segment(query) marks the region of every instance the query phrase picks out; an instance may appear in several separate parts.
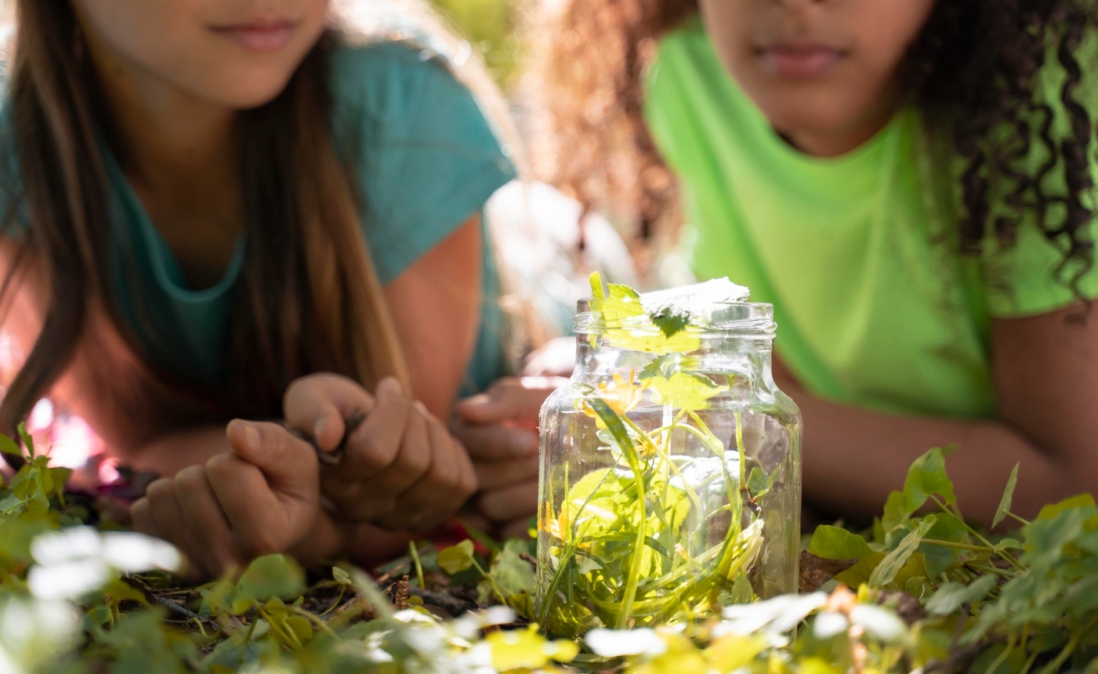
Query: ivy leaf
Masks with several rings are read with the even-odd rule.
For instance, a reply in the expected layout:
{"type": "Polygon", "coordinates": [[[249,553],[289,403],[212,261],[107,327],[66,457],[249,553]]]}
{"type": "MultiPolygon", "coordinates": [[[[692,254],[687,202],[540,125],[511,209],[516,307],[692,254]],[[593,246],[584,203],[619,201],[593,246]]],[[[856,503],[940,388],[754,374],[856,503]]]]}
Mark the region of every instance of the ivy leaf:
{"type": "Polygon", "coordinates": [[[881,587],[894,581],[899,573],[906,565],[921,544],[922,540],[936,523],[937,519],[933,514],[924,518],[917,528],[906,536],[900,543],[895,550],[888,554],[874,570],[869,579],[869,585],[876,587],[881,587]]]}
{"type": "Polygon", "coordinates": [[[333,578],[335,582],[341,585],[348,586],[352,585],[352,581],[350,575],[342,569],[338,567],[333,567],[333,578]]]}
{"type": "Polygon", "coordinates": [[[930,597],[926,604],[926,609],[930,614],[943,616],[952,614],[961,608],[964,604],[980,601],[987,595],[996,584],[996,576],[988,575],[979,578],[969,585],[954,582],[950,582],[943,585],[930,597]]]}
{"type": "Polygon", "coordinates": [[[1016,487],[1020,463],[1016,463],[1011,473],[999,506],[992,522],[992,528],[996,527],[1007,515],[1011,506],[1013,494],[1016,487]]]}
{"type": "Polygon", "coordinates": [[[35,447],[33,438],[27,430],[25,423],[20,423],[18,427],[18,433],[23,442],[30,459],[35,457],[35,447]]]}
{"type": "Polygon", "coordinates": [[[881,524],[883,529],[886,534],[909,521],[910,515],[906,508],[906,501],[904,493],[899,491],[892,491],[886,502],[881,520],[881,524]]]}
{"type": "Polygon", "coordinates": [[[677,409],[695,411],[707,409],[709,405],[709,400],[727,389],[727,387],[718,385],[706,377],[682,372],[677,372],[668,377],[654,377],[648,381],[648,386],[653,392],[653,399],[656,404],[669,406],[677,409]]]}
{"type": "Polygon", "coordinates": [[[5,435],[0,434],[0,453],[23,457],[24,455],[23,451],[16,442],[9,437],[5,435]]]}
{"type": "Polygon", "coordinates": [[[1055,504],[1047,505],[1042,508],[1037,517],[1038,520],[1050,520],[1056,518],[1061,512],[1072,509],[1089,507],[1093,508],[1097,506],[1094,497],[1089,494],[1081,494],[1063,500],[1055,504]]]}
{"type": "Polygon", "coordinates": [[[748,477],[747,484],[749,492],[753,498],[757,499],[768,493],[775,483],[780,471],[777,467],[769,475],[756,465],[752,469],[748,477]]]}
{"type": "MultiPolygon", "coordinates": [[[[592,309],[601,313],[605,324],[606,336],[612,344],[620,348],[657,354],[684,353],[696,350],[700,347],[700,339],[692,332],[685,329],[688,325],[669,333],[657,324],[646,311],[640,295],[632,288],[619,284],[607,284],[608,293],[603,291],[601,275],[595,272],[590,277],[593,300],[592,309]]],[[[670,329],[671,325],[665,318],[662,323],[670,329]]],[[[661,314],[665,313],[662,309],[656,313],[661,314]]]]}
{"type": "MultiPolygon", "coordinates": [[[[935,579],[956,561],[960,551],[956,548],[941,545],[925,544],[920,546],[919,550],[925,557],[924,561],[929,578],[935,579]]],[[[926,536],[932,539],[960,543],[968,542],[968,529],[964,523],[951,513],[936,513],[937,522],[926,536]]]]}
{"type": "Polygon", "coordinates": [[[858,535],[840,527],[825,525],[818,527],[812,537],[809,547],[809,552],[821,558],[837,560],[860,559],[870,556],[872,551],[865,539],[858,535]]]}
{"type": "Polygon", "coordinates": [[[291,558],[285,555],[275,554],[261,557],[253,561],[237,583],[236,592],[231,606],[234,614],[239,614],[248,610],[256,603],[264,602],[271,598],[291,599],[302,594],[305,589],[305,574],[299,565],[291,558]]]}
{"type": "Polygon", "coordinates": [[[471,540],[467,539],[462,541],[458,544],[441,550],[438,554],[438,564],[440,568],[448,574],[452,576],[467,570],[473,566],[474,558],[474,545],[471,540]]]}
{"type": "Polygon", "coordinates": [[[654,324],[658,327],[665,337],[669,339],[686,329],[690,322],[690,317],[688,313],[678,313],[668,310],[649,316],[654,324]]]}
{"type": "Polygon", "coordinates": [[[953,505],[956,501],[952,481],[948,478],[945,468],[945,458],[956,448],[935,448],[915,461],[910,468],[903,489],[905,508],[908,514],[913,514],[921,508],[932,495],[940,496],[946,506],[953,505]]]}

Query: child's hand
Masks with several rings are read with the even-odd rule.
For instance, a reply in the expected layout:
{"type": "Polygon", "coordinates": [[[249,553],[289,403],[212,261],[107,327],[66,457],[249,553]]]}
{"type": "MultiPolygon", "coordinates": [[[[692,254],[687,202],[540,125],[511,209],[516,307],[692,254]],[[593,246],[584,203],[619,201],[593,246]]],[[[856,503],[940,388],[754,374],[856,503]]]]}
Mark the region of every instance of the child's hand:
{"type": "Polygon", "coordinates": [[[365,421],[350,432],[345,442],[345,453],[338,465],[321,467],[322,492],[337,508],[340,516],[355,522],[366,522],[393,531],[429,531],[444,523],[476,490],[476,476],[466,451],[422,404],[406,397],[396,379],[382,380],[374,397],[354,381],[337,375],[323,374],[298,379],[287,391],[284,402],[284,413],[289,426],[310,431],[321,451],[332,452],[344,442],[345,420],[357,413],[366,415],[365,421]]]}
{"type": "Polygon", "coordinates": [[[458,403],[456,410],[460,418],[450,428],[466,447],[473,460],[481,490],[476,502],[478,511],[496,526],[496,534],[502,536],[525,533],[527,520],[537,512],[539,457],[538,419],[541,407],[550,394],[569,380],[561,378],[537,377],[500,379],[487,392],[458,403]]]}
{"type": "MultiPolygon", "coordinates": [[[[131,511],[134,526],[138,531],[170,541],[182,550],[192,564],[191,576],[194,580],[219,575],[230,568],[242,566],[255,557],[273,553],[291,553],[306,539],[316,534],[316,522],[323,514],[319,505],[318,462],[313,448],[276,424],[238,421],[229,424],[226,432],[233,452],[217,455],[205,464],[187,467],[172,478],[161,479],[150,485],[145,497],[134,504],[131,511]]],[[[336,554],[335,549],[318,555],[336,554]]]]}

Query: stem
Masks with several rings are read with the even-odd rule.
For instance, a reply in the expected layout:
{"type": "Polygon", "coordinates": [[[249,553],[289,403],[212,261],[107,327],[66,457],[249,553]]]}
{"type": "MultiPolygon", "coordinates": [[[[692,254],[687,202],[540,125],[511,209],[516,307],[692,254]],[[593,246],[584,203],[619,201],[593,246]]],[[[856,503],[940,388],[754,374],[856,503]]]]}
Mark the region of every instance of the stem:
{"type": "Polygon", "coordinates": [[[994,547],[988,547],[934,539],[928,539],[924,538],[921,542],[925,544],[941,546],[980,552],[995,552],[994,547]]]}
{"type": "Polygon", "coordinates": [[[419,588],[426,589],[421,561],[417,550],[412,540],[408,543],[410,555],[413,561],[416,572],[419,588]]]}
{"type": "Polygon", "coordinates": [[[736,424],[735,434],[739,463],[740,491],[747,491],[745,448],[743,440],[742,417],[740,410],[733,411],[736,424]]]}
{"type": "MultiPolygon", "coordinates": [[[[681,471],[678,467],[671,459],[668,453],[653,443],[649,442],[662,460],[666,461],[671,471],[675,473],[683,482],[684,490],[692,501],[694,506],[700,511],[701,507],[700,500],[696,492],[690,485],[681,471]]],[[[631,419],[623,418],[624,421],[636,432],[642,435],[642,437],[647,437],[647,434],[634,423],[631,419]]],[[[672,430],[676,428],[693,432],[698,435],[698,430],[686,425],[680,426],[676,424],[669,427],[672,430]]]]}
{"type": "Polygon", "coordinates": [[[569,564],[571,563],[577,549],[575,545],[569,545],[562,555],[557,571],[551,581],[546,593],[545,602],[541,608],[539,616],[538,623],[544,627],[546,624],[549,608],[555,597],[557,589],[569,564]]]}
{"type": "MultiPolygon", "coordinates": [[[[1004,550],[997,549],[985,538],[978,532],[966,523],[959,516],[958,519],[965,527],[967,531],[981,543],[989,548],[1018,570],[1023,572],[1027,569],[1021,564],[1011,555],[1004,550]]],[[[931,497],[938,506],[944,511],[950,514],[953,514],[938,497],[932,494],[931,497]]]]}
{"type": "Polygon", "coordinates": [[[1052,674],[1059,671],[1061,667],[1071,655],[1077,647],[1081,640],[1098,622],[1098,616],[1095,616],[1080,630],[1074,633],[1069,641],[1057,657],[1040,670],[1039,674],[1052,674]]]}
{"type": "Polygon", "coordinates": [[[640,570],[643,550],[645,545],[645,532],[647,519],[646,494],[643,475],[635,449],[631,446],[627,454],[627,458],[635,475],[638,492],[637,506],[639,511],[639,523],[633,548],[621,611],[618,615],[615,628],[619,630],[626,628],[639,582],[640,570]]]}
{"type": "Polygon", "coordinates": [[[1010,656],[1014,649],[1016,636],[1011,635],[1002,654],[993,661],[985,674],[993,674],[1002,663],[1010,656]]]}
{"type": "Polygon", "coordinates": [[[1011,512],[1007,511],[1006,515],[1012,518],[1024,526],[1029,525],[1031,522],[1020,517],[1011,512]]]}
{"type": "Polygon", "coordinates": [[[337,639],[341,639],[326,623],[317,616],[303,610],[298,607],[294,607],[295,614],[304,617],[314,623],[318,627],[329,635],[337,639]]]}
{"type": "Polygon", "coordinates": [[[283,629],[270,615],[266,610],[259,608],[259,614],[268,621],[269,628],[274,632],[295,651],[300,651],[302,648],[302,644],[297,638],[292,629],[283,629]]]}
{"type": "Polygon", "coordinates": [[[471,562],[484,579],[488,580],[494,592],[502,604],[506,605],[506,600],[491,576],[479,565],[479,564],[474,557],[471,562]]]}

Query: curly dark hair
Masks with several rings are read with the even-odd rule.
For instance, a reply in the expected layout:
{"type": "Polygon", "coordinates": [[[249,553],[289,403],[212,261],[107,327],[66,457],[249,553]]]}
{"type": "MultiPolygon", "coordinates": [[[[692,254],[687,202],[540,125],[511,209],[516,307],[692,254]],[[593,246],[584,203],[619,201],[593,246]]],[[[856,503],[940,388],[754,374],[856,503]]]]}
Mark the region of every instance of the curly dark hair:
{"type": "MultiPolygon", "coordinates": [[[[938,2],[908,54],[900,74],[902,89],[932,130],[940,131],[963,161],[958,229],[961,252],[977,254],[991,232],[1005,247],[1013,244],[1024,217],[1031,217],[1064,255],[1055,276],[1080,296],[1079,281],[1094,264],[1094,244],[1086,230],[1095,213],[1086,197],[1093,188],[1089,151],[1096,123],[1079,98],[1083,77],[1079,51],[1097,22],[1089,0],[953,0],[938,2]],[[1044,93],[1039,73],[1054,60],[1065,73],[1055,108],[1044,93]]],[[[643,120],[643,77],[659,38],[698,13],[697,0],[570,0],[543,33],[555,35],[544,51],[538,74],[557,147],[567,149],[553,153],[546,176],[589,207],[609,208],[637,223],[641,240],[647,239],[659,225],[677,220],[675,181],[662,162],[643,120]]]]}

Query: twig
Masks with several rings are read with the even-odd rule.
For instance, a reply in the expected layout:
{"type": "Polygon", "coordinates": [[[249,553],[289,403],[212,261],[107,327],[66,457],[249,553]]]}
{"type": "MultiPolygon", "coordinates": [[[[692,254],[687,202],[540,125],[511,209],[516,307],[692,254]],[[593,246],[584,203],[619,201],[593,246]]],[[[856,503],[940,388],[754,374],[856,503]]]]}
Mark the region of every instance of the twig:
{"type": "Polygon", "coordinates": [[[408,591],[411,596],[417,597],[423,600],[425,604],[432,605],[445,610],[455,617],[478,608],[474,603],[446,594],[430,591],[422,588],[414,587],[409,587],[408,591]]]}
{"type": "Polygon", "coordinates": [[[152,595],[156,602],[166,607],[171,611],[179,615],[184,617],[188,620],[198,620],[200,623],[203,619],[197,614],[182,606],[160,596],[152,595]]]}

